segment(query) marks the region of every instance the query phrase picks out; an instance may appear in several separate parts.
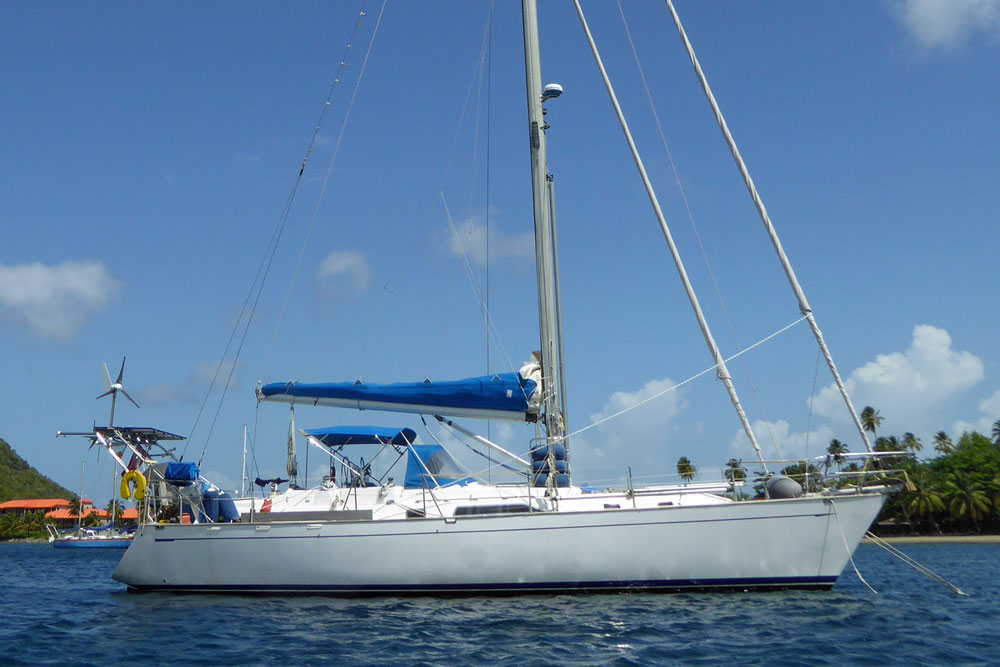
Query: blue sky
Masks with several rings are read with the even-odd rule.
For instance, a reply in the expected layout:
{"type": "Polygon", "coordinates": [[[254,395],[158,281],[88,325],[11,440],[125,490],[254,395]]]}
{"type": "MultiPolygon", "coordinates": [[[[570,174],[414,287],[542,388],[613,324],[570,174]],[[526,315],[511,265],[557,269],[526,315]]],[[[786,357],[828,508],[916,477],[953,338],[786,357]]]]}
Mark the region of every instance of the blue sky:
{"type": "MultiPolygon", "coordinates": [[[[86,495],[106,502],[111,486],[108,461],[55,434],[108,419],[99,364],[116,369],[127,354],[125,385],[143,408],[119,403],[116,421],[189,435],[292,186],[362,3],[4,4],[0,33],[1,106],[0,177],[0,435],[41,472],[76,490],[81,459],[88,461],[86,495]]],[[[679,12],[855,400],[882,411],[885,433],[915,432],[927,446],[935,431],[987,430],[1000,415],[996,255],[1000,137],[1000,1],[678,2],[679,12]]],[[[505,1],[495,5],[489,77],[478,78],[489,3],[406,3],[388,2],[353,107],[349,104],[382,4],[370,2],[308,162],[225,402],[211,393],[186,453],[225,486],[239,481],[243,424],[255,435],[257,468],[264,477],[282,471],[288,408],[254,401],[256,382],[451,379],[516,368],[537,345],[519,7],[505,1]],[[489,354],[481,313],[460,251],[484,284],[488,218],[490,309],[499,334],[489,354]]],[[[543,79],[562,83],[566,94],[549,105],[549,167],[556,176],[571,424],[574,431],[700,373],[711,364],[570,3],[541,2],[543,79]]],[[[746,348],[798,319],[797,307],[709,111],[662,2],[623,2],[628,25],[694,220],[739,345],[746,348]]],[[[678,456],[688,455],[708,478],[731,456],[752,456],[722,388],[709,374],[573,439],[578,482],[671,473],[678,456]]],[[[744,355],[730,370],[767,454],[819,453],[833,436],[861,448],[803,323],[744,355]]],[[[616,4],[587,2],[584,8],[723,354],[737,351],[656,127],[616,4]]],[[[411,416],[299,408],[299,427],[370,423],[423,427],[411,416]]],[[[491,424],[490,436],[521,452],[532,434],[526,427],[491,424]]]]}

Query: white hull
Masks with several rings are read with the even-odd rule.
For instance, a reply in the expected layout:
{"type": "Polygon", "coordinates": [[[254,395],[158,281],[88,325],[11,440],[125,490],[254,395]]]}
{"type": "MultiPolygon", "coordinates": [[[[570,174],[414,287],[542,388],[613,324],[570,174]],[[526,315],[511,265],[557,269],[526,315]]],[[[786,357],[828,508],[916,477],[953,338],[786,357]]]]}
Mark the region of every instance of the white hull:
{"type": "Polygon", "coordinates": [[[575,512],[537,512],[531,514],[408,519],[380,521],[146,525],[140,529],[112,577],[135,590],[268,593],[314,593],[340,595],[506,593],[540,591],[674,590],[806,588],[830,589],[885,500],[882,494],[739,502],[717,505],[575,512]]]}

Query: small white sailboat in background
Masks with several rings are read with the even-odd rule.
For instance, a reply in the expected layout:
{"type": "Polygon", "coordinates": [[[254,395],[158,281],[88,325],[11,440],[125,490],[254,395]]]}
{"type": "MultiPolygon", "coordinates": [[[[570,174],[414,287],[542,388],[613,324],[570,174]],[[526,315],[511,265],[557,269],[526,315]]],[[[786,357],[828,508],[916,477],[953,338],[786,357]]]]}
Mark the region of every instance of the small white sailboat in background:
{"type": "Polygon", "coordinates": [[[116,527],[114,515],[110,517],[109,523],[103,526],[83,526],[83,518],[86,507],[90,502],[84,500],[84,480],[85,462],[81,462],[81,481],[79,501],[77,509],[77,525],[73,530],[61,532],[52,524],[44,524],[49,535],[48,541],[54,548],[109,548],[126,549],[131,543],[134,533],[116,527]]]}
{"type": "MultiPolygon", "coordinates": [[[[559,85],[542,86],[535,0],[523,0],[522,7],[534,208],[541,350],[517,372],[440,383],[273,383],[258,388],[259,401],[431,415],[503,457],[525,479],[513,484],[492,484],[461,471],[441,445],[416,444],[414,431],[405,428],[341,427],[298,431],[332,459],[331,472],[318,487],[272,493],[265,504],[219,520],[219,507],[200,491],[196,469],[179,476],[145,455],[142,462],[152,477],[143,515],[152,519],[172,503],[194,507],[191,523],[144,523],[112,576],[136,591],[171,591],[357,594],[452,594],[562,591],[831,589],[891,490],[893,481],[866,475],[824,486],[814,479],[804,488],[786,477],[771,474],[760,499],[746,499],[733,492],[742,483],[738,477],[715,484],[596,490],[573,485],[569,447],[553,187],[546,160],[544,102],[562,93],[559,85]],[[459,417],[535,422],[539,435],[521,457],[452,422],[459,417]],[[355,447],[369,447],[384,465],[380,474],[353,453],[355,447]],[[401,483],[388,475],[405,459],[401,483]]],[[[687,276],[578,5],[577,9],[715,365],[764,471],[769,472],[687,276]]],[[[841,381],[803,294],[744,167],[744,176],[791,282],[804,318],[808,319],[839,386],[841,381]]],[[[289,443],[289,474],[293,474],[293,430],[289,443]]]]}

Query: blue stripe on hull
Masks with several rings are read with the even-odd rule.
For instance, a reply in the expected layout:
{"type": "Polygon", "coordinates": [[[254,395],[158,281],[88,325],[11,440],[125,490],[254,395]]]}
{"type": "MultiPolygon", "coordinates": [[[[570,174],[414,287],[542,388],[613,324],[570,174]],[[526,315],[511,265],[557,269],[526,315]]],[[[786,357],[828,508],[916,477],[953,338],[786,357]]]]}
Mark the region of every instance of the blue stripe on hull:
{"type": "Polygon", "coordinates": [[[152,592],[268,594],[280,594],[325,595],[343,597],[357,597],[386,595],[441,596],[508,595],[529,593],[550,594],[628,592],[680,593],[691,592],[735,592],[797,589],[802,590],[831,590],[838,576],[809,577],[738,578],[677,580],[576,582],[417,585],[413,586],[324,585],[184,585],[176,586],[167,584],[136,587],[128,587],[131,592],[152,592]]]}
{"type": "Polygon", "coordinates": [[[131,539],[114,540],[105,539],[103,540],[67,540],[65,541],[57,540],[52,543],[53,547],[58,548],[109,548],[126,549],[132,543],[131,539]]]}

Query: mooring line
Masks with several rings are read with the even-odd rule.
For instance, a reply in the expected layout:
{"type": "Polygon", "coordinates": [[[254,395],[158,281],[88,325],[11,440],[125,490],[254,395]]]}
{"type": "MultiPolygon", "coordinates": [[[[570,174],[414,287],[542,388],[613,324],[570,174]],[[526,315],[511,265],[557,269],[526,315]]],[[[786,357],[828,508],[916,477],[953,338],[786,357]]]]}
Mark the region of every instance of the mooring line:
{"type": "Polygon", "coordinates": [[[865,534],[872,542],[903,562],[929,578],[943,585],[959,595],[968,595],[968,594],[913,558],[874,534],[870,530],[865,534]]]}

